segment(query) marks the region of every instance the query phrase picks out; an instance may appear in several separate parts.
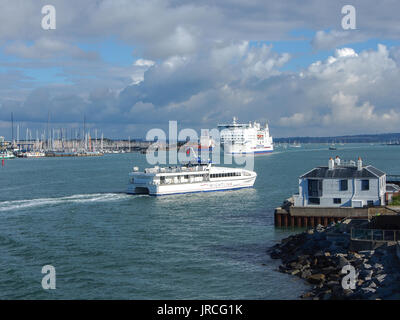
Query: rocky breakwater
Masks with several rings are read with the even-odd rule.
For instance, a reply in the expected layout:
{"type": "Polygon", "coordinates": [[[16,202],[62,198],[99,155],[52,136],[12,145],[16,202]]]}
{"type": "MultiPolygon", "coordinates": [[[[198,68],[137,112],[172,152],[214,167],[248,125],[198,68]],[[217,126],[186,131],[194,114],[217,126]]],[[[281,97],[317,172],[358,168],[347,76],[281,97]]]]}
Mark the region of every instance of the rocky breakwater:
{"type": "Polygon", "coordinates": [[[279,271],[300,277],[311,285],[311,290],[303,294],[300,298],[317,300],[344,299],[400,299],[400,263],[396,251],[396,243],[383,243],[375,246],[374,250],[363,250],[355,251],[353,242],[350,238],[350,228],[359,222],[348,219],[342,222],[334,223],[325,228],[319,224],[316,228],[299,234],[290,236],[268,250],[270,256],[275,259],[281,259],[282,263],[279,267],[279,271]],[[353,274],[349,273],[351,266],[353,274]],[[349,281],[352,280],[353,286],[349,281]]]}

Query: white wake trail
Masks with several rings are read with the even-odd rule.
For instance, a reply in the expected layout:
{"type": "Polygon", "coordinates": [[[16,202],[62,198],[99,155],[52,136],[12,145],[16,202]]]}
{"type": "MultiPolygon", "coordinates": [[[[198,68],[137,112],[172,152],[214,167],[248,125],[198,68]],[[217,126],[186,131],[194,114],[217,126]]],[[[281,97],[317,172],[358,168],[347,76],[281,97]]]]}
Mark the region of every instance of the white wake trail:
{"type": "Polygon", "coordinates": [[[33,207],[44,206],[50,206],[65,203],[84,203],[101,202],[116,201],[120,200],[129,199],[130,197],[129,195],[121,193],[97,193],[95,194],[81,194],[63,197],[55,198],[42,198],[34,199],[20,200],[6,201],[0,202],[0,211],[10,211],[20,209],[24,209],[33,207]]]}

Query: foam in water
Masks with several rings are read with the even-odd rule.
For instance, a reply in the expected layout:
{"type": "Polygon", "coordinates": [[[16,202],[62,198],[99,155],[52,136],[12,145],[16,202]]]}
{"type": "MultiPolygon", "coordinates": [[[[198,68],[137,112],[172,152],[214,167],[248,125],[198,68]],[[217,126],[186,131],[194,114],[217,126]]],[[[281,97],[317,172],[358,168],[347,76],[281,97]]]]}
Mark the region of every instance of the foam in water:
{"type": "Polygon", "coordinates": [[[63,197],[55,198],[42,198],[36,199],[20,200],[8,201],[0,202],[0,211],[9,211],[19,209],[24,209],[33,207],[44,206],[48,206],[60,204],[65,203],[81,203],[100,202],[122,200],[130,198],[130,196],[126,194],[118,193],[97,193],[95,194],[81,194],[63,197]]]}

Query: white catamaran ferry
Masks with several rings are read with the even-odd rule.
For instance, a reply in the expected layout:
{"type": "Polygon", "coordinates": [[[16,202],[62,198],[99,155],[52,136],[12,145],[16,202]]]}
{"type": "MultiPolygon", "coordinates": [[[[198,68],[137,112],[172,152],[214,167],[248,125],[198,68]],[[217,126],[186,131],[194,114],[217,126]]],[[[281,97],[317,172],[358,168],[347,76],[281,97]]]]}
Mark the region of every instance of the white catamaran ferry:
{"type": "Polygon", "coordinates": [[[225,153],[234,154],[249,154],[268,153],[273,151],[273,140],[269,132],[269,128],[267,122],[263,128],[258,122],[250,122],[247,124],[239,124],[234,116],[232,124],[219,124],[218,127],[220,130],[220,140],[225,153]]]}
{"type": "Polygon", "coordinates": [[[252,187],[255,181],[257,175],[255,172],[239,168],[219,167],[212,166],[211,163],[190,163],[180,166],[161,168],[157,166],[145,169],[144,172],[140,172],[138,167],[133,167],[133,172],[129,173],[129,181],[127,193],[132,194],[166,195],[199,192],[223,191],[244,188],[252,187]]]}

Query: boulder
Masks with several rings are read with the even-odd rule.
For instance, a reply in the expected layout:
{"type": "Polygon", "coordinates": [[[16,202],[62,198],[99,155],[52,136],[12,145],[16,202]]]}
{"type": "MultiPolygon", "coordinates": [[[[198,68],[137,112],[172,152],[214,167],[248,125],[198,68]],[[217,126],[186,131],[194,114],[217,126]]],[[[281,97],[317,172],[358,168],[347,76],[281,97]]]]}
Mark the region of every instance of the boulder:
{"type": "Polygon", "coordinates": [[[325,275],[321,273],[316,273],[318,274],[313,274],[308,276],[307,279],[310,283],[318,284],[324,281],[325,279],[325,275]]]}
{"type": "Polygon", "coordinates": [[[339,262],[338,264],[340,268],[342,268],[350,263],[349,262],[344,256],[339,256],[339,262]]]}
{"type": "Polygon", "coordinates": [[[382,274],[377,276],[376,275],[376,279],[377,279],[379,283],[382,283],[385,279],[387,275],[388,274],[382,274]]]}
{"type": "Polygon", "coordinates": [[[309,277],[310,275],[311,277],[311,271],[309,269],[305,269],[307,270],[302,271],[301,276],[301,278],[305,279],[309,277]]]}

